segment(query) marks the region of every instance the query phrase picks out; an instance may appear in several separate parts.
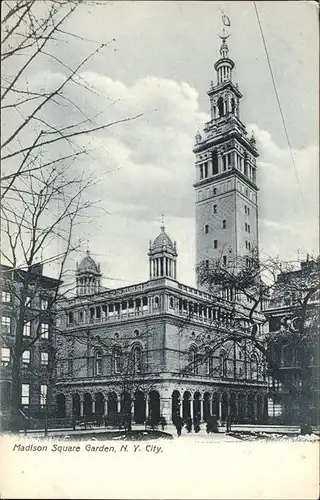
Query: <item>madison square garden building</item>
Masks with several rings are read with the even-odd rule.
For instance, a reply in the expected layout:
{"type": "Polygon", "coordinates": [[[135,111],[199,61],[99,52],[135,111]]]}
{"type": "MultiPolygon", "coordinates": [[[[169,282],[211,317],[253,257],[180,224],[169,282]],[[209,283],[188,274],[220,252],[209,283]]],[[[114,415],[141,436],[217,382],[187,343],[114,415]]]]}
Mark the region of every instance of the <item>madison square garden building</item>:
{"type": "MultiPolygon", "coordinates": [[[[89,251],[76,270],[76,296],[65,301],[56,327],[57,377],[55,396],[59,416],[91,420],[114,419],[118,416],[131,414],[133,422],[142,423],[148,418],[157,422],[162,416],[170,423],[178,413],[185,419],[189,417],[205,421],[208,416],[214,414],[224,421],[229,413],[235,422],[262,422],[267,420],[267,387],[264,362],[250,344],[228,341],[216,348],[214,338],[217,333],[230,330],[231,310],[234,305],[230,297],[214,297],[201,287],[192,288],[179,282],[177,278],[178,245],[170,239],[163,224],[160,233],[149,246],[149,281],[117,289],[107,289],[102,286],[100,266],[91,257],[89,251]]],[[[241,92],[232,79],[233,62],[229,57],[226,39],[222,38],[219,60],[215,63],[216,83],[211,82],[209,92],[211,120],[205,125],[203,134],[197,133],[194,147],[195,165],[196,263],[220,257],[227,266],[229,259],[245,255],[258,245],[258,210],[256,176],[256,159],[258,155],[254,137],[249,138],[240,117],[241,92]]]]}

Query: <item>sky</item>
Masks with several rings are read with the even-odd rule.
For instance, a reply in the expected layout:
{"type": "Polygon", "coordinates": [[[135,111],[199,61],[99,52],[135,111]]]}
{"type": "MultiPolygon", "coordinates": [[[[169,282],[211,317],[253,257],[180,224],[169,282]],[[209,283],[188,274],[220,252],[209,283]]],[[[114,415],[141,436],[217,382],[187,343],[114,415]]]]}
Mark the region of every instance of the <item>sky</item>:
{"type": "MultiPolygon", "coordinates": [[[[195,178],[193,147],[195,134],[209,118],[209,100],[206,94],[211,80],[216,80],[214,65],[219,55],[222,10],[230,19],[229,55],[236,63],[233,80],[238,83],[243,96],[239,114],[249,133],[254,130],[259,152],[257,180],[259,187],[259,235],[261,256],[278,255],[284,260],[302,258],[308,253],[317,254],[318,247],[318,21],[316,4],[311,2],[256,2],[291,146],[290,152],[275,94],[253,2],[161,2],[85,2],[78,7],[63,29],[77,36],[69,37],[63,47],[57,44],[54,50],[63,51],[64,59],[71,65],[82,59],[101,42],[107,43],[106,48],[87,62],[79,76],[91,90],[86,93],[80,85],[73,85],[70,92],[83,111],[92,117],[98,113],[97,124],[142,114],[141,117],[77,140],[79,146],[89,146],[91,153],[81,162],[89,172],[94,172],[99,181],[90,195],[100,200],[101,208],[90,223],[82,226],[77,235],[83,239],[81,259],[88,247],[93,257],[100,263],[105,287],[116,287],[148,280],[148,245],[159,233],[163,213],[167,232],[178,244],[178,281],[195,286],[195,197],[192,185],[195,178]]],[[[35,85],[49,86],[63,77],[63,69],[52,62],[34,66],[29,80],[35,85]]],[[[67,122],[69,117],[64,110],[51,109],[50,117],[58,123],[67,122]]]]}

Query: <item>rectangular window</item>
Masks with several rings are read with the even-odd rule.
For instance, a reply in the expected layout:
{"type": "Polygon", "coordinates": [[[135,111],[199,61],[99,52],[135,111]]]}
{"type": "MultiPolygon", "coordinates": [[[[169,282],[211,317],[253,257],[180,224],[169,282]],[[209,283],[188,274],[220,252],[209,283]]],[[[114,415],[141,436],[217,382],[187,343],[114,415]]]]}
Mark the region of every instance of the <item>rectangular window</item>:
{"type": "Polygon", "coordinates": [[[216,195],[217,193],[217,188],[213,188],[213,195],[216,195]]]}
{"type": "Polygon", "coordinates": [[[248,248],[248,241],[245,241],[245,246],[247,250],[248,248]]]}
{"type": "Polygon", "coordinates": [[[41,406],[45,406],[46,405],[47,397],[47,385],[41,385],[40,388],[40,404],[41,406]]]}
{"type": "Polygon", "coordinates": [[[1,293],[1,298],[2,302],[7,303],[11,302],[11,294],[9,292],[3,291],[1,293]]]}
{"type": "Polygon", "coordinates": [[[214,240],[214,249],[217,249],[218,247],[218,240],[214,240]]]}
{"type": "Polygon", "coordinates": [[[203,178],[203,166],[201,165],[199,169],[200,173],[200,180],[204,179],[203,178]]]}
{"type": "Polygon", "coordinates": [[[29,402],[30,388],[29,384],[22,384],[21,389],[21,404],[24,405],[29,405],[29,402]]]}
{"type": "Polygon", "coordinates": [[[73,360],[74,359],[70,358],[68,360],[68,376],[72,376],[73,374],[73,360]]]}
{"type": "Polygon", "coordinates": [[[250,225],[248,223],[248,233],[250,233],[250,225]]]}
{"type": "Polygon", "coordinates": [[[5,347],[2,347],[1,350],[1,364],[4,365],[8,365],[10,362],[10,349],[5,347]]]}
{"type": "Polygon", "coordinates": [[[224,255],[223,258],[223,265],[226,266],[227,264],[227,256],[224,255]]]}
{"type": "Polygon", "coordinates": [[[209,269],[209,260],[205,260],[205,263],[206,269],[209,269]]]}
{"type": "Polygon", "coordinates": [[[67,315],[67,322],[70,326],[71,323],[72,325],[74,321],[73,312],[69,312],[67,315]]]}
{"type": "Polygon", "coordinates": [[[42,298],[41,301],[41,310],[46,310],[48,309],[48,305],[49,305],[48,299],[42,298]]]}
{"type": "Polygon", "coordinates": [[[30,351],[27,350],[22,353],[22,363],[25,364],[30,364],[30,351]]]}
{"type": "Polygon", "coordinates": [[[41,361],[41,365],[47,366],[49,361],[49,356],[47,352],[41,352],[41,356],[40,361],[41,361]]]}
{"type": "Polygon", "coordinates": [[[79,311],[78,315],[79,319],[79,322],[82,323],[84,319],[84,316],[83,311],[79,311]]]}
{"type": "Polygon", "coordinates": [[[23,328],[23,336],[28,337],[30,337],[31,333],[31,322],[29,321],[27,322],[26,322],[23,328]]]}
{"type": "Polygon", "coordinates": [[[43,339],[48,339],[49,337],[49,325],[46,323],[41,323],[40,327],[41,337],[43,339]]]}
{"type": "Polygon", "coordinates": [[[205,226],[205,231],[204,229],[205,234],[208,234],[209,232],[209,226],[207,223],[205,226]]]}
{"type": "Polygon", "coordinates": [[[222,228],[225,229],[226,227],[226,220],[223,220],[222,223],[222,228]]]}
{"type": "Polygon", "coordinates": [[[250,210],[248,206],[247,209],[247,214],[250,215],[250,210]]]}
{"type": "Polygon", "coordinates": [[[246,233],[248,229],[248,225],[246,222],[245,224],[245,229],[246,233]]]}
{"type": "Polygon", "coordinates": [[[248,243],[248,249],[250,252],[251,249],[251,245],[249,241],[248,243]]]}
{"type": "Polygon", "coordinates": [[[217,205],[215,205],[217,204],[213,205],[213,213],[217,213],[217,205]]]}
{"type": "Polygon", "coordinates": [[[11,318],[7,316],[2,316],[1,319],[1,325],[2,333],[5,334],[9,334],[11,330],[11,318]]]}

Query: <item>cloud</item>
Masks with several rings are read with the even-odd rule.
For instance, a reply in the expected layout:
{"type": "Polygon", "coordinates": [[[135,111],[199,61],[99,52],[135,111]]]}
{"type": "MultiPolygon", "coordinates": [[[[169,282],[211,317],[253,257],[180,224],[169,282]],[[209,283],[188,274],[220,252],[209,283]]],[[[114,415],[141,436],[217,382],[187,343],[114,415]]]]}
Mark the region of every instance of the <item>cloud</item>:
{"type": "MultiPolygon", "coordinates": [[[[100,262],[105,277],[120,280],[116,282],[105,279],[106,286],[119,286],[148,279],[148,241],[156,237],[160,229],[161,214],[165,215],[165,222],[169,235],[177,241],[179,257],[178,267],[180,280],[194,285],[194,251],[195,235],[193,182],[195,178],[194,156],[192,151],[195,133],[210,117],[201,109],[197,91],[189,84],[155,76],[150,76],[138,79],[130,85],[97,72],[86,72],[81,74],[81,80],[90,90],[86,91],[80,86],[72,86],[72,98],[87,116],[93,116],[99,110],[100,114],[92,120],[95,125],[112,122],[142,113],[140,118],[85,136],[78,137],[75,142],[80,148],[89,147],[90,153],[78,161],[77,167],[95,174],[99,181],[89,195],[101,200],[104,211],[99,212],[91,224],[83,226],[78,236],[89,240],[92,253],[100,262]]],[[[258,166],[260,230],[260,247],[263,254],[279,254],[283,259],[297,257],[297,250],[313,251],[317,249],[317,232],[318,194],[317,149],[313,146],[293,150],[296,168],[295,174],[288,149],[279,147],[270,133],[255,124],[247,126],[248,130],[254,130],[260,155],[258,166]]],[[[51,118],[64,125],[78,117],[76,109],[53,107],[51,118]]],[[[47,71],[45,77],[37,80],[50,87],[50,75],[47,71]]],[[[52,80],[60,76],[52,74],[52,80]]]]}
{"type": "MultiPolygon", "coordinates": [[[[161,214],[164,213],[167,229],[172,238],[178,241],[180,279],[194,285],[194,244],[195,240],[194,203],[194,156],[192,152],[195,132],[210,118],[200,109],[198,93],[189,84],[156,77],[147,77],[136,81],[131,86],[94,73],[86,73],[81,75],[94,90],[113,99],[114,104],[108,107],[109,120],[117,120],[125,112],[129,117],[145,110],[143,117],[126,124],[113,127],[87,140],[94,149],[94,158],[91,168],[103,175],[97,193],[104,202],[105,209],[111,214],[92,226],[90,236],[92,248],[104,248],[97,257],[103,259],[108,274],[120,278],[124,283],[141,281],[148,278],[148,241],[158,234],[161,214]]],[[[316,228],[318,207],[317,192],[317,148],[311,145],[293,152],[296,168],[296,175],[288,149],[279,147],[270,133],[254,124],[248,125],[247,130],[254,130],[260,155],[258,167],[260,230],[260,247],[263,255],[279,255],[284,259],[297,257],[297,251],[317,251],[316,228]]]]}
{"type": "Polygon", "coordinates": [[[318,170],[318,147],[309,145],[302,149],[293,149],[291,154],[288,148],[280,148],[273,139],[269,132],[262,130],[256,125],[249,125],[248,129],[254,130],[260,155],[258,163],[258,182],[260,189],[259,197],[260,219],[260,247],[262,251],[271,254],[279,254],[283,259],[290,258],[297,258],[297,251],[304,253],[311,252],[318,253],[318,238],[317,234],[319,205],[318,196],[319,175],[318,170]]]}

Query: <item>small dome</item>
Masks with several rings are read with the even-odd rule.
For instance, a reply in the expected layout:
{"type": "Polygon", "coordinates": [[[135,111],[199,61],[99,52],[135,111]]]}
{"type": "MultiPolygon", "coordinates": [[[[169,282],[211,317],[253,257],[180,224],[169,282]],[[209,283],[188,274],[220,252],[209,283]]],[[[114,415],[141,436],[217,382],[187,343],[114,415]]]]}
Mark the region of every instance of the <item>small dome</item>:
{"type": "Polygon", "coordinates": [[[93,259],[90,255],[90,251],[88,250],[87,249],[86,254],[86,255],[80,263],[78,267],[77,268],[77,272],[80,273],[89,273],[100,274],[100,267],[93,259]]]}
{"type": "Polygon", "coordinates": [[[167,250],[171,250],[174,251],[174,245],[172,241],[165,231],[165,227],[161,225],[161,232],[155,239],[151,246],[151,250],[154,251],[158,250],[156,251],[163,250],[165,246],[167,250]]]}

